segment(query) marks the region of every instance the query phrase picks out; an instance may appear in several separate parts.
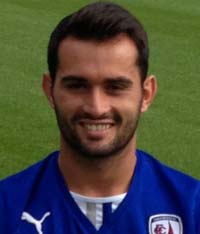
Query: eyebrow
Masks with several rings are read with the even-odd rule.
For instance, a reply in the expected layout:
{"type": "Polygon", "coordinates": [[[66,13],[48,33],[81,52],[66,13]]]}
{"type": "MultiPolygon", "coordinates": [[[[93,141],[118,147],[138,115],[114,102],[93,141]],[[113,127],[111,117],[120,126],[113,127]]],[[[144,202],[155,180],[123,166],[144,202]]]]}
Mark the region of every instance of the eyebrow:
{"type": "Polygon", "coordinates": [[[73,75],[67,75],[69,76],[64,76],[60,79],[63,81],[67,81],[70,80],[68,81],[73,80],[87,80],[86,77],[73,75]]]}
{"type": "Polygon", "coordinates": [[[79,81],[84,82],[82,81],[87,81],[87,78],[81,76],[69,75],[70,76],[65,76],[61,78],[61,82],[65,82],[63,83],[67,82],[74,81],[79,81]]]}
{"type": "Polygon", "coordinates": [[[129,78],[122,76],[118,77],[112,78],[107,78],[105,82],[105,83],[109,83],[107,84],[111,83],[115,83],[123,85],[129,87],[133,85],[133,81],[129,78]]]}
{"type": "MultiPolygon", "coordinates": [[[[106,77],[104,83],[107,84],[116,83],[120,85],[126,86],[127,87],[131,87],[133,85],[133,81],[129,78],[124,76],[120,76],[118,77],[106,77]]],[[[67,76],[65,76],[61,78],[61,82],[63,83],[74,82],[88,82],[88,79],[87,78],[83,76],[69,75],[67,76]]]]}

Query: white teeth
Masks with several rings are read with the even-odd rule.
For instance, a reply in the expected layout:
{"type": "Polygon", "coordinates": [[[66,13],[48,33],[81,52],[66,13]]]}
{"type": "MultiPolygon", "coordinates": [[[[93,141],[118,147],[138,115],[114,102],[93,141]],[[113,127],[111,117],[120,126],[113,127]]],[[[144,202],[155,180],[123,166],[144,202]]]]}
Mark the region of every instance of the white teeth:
{"type": "Polygon", "coordinates": [[[91,124],[85,124],[85,126],[88,130],[93,131],[98,131],[105,130],[111,127],[111,125],[109,124],[97,124],[99,125],[91,124]]]}

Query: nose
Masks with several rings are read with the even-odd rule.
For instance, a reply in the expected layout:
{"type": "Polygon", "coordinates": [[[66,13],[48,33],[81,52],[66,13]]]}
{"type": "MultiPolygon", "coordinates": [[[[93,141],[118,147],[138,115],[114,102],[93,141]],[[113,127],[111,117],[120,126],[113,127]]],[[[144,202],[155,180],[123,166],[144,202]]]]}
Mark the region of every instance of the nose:
{"type": "Polygon", "coordinates": [[[87,94],[86,100],[82,100],[84,101],[83,110],[86,113],[91,115],[92,117],[97,118],[109,112],[110,106],[109,99],[107,95],[101,89],[97,88],[92,90],[87,94]]]}

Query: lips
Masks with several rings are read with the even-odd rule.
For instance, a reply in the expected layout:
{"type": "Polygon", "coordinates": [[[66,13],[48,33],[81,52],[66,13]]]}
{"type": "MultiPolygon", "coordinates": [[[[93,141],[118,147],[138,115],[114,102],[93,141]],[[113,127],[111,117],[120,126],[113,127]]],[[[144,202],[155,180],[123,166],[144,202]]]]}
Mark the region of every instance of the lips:
{"type": "Polygon", "coordinates": [[[78,125],[82,128],[80,128],[80,133],[82,134],[89,139],[94,140],[98,140],[103,139],[108,135],[110,131],[113,127],[115,124],[113,120],[109,119],[94,120],[88,119],[82,119],[78,121],[78,125]]]}
{"type": "Polygon", "coordinates": [[[106,130],[112,127],[112,125],[110,124],[88,124],[86,123],[82,125],[88,130],[91,131],[99,131],[106,130]]]}

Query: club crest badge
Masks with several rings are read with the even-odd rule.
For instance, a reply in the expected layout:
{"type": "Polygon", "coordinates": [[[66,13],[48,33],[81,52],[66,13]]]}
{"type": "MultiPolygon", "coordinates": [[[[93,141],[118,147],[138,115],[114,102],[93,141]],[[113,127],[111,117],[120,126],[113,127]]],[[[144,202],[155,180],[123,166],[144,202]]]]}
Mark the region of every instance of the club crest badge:
{"type": "Polygon", "coordinates": [[[183,229],[182,222],[180,217],[172,214],[159,214],[157,215],[151,216],[149,219],[149,234],[183,234],[183,229]]]}

